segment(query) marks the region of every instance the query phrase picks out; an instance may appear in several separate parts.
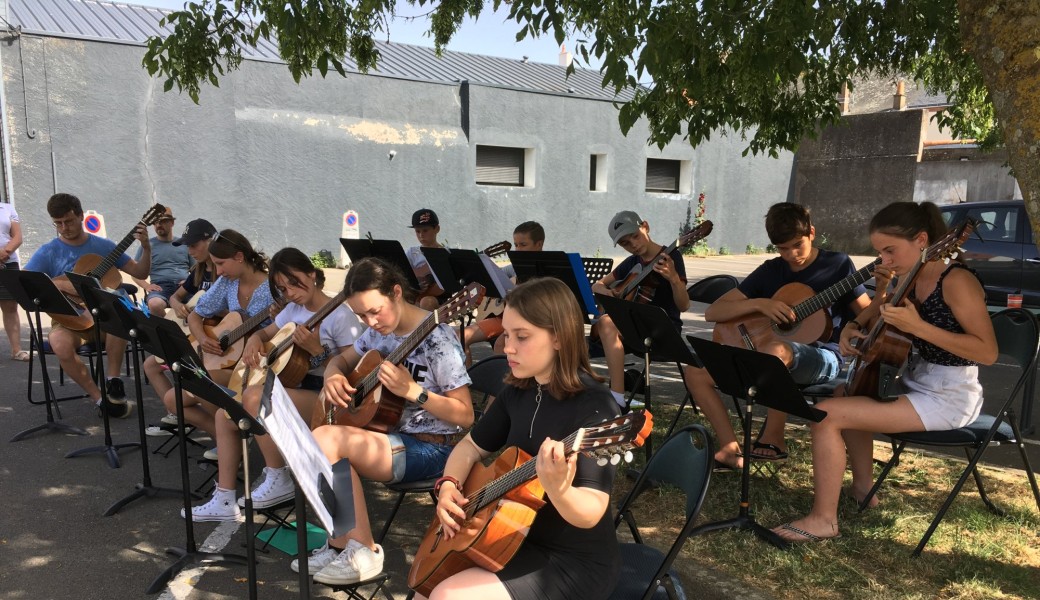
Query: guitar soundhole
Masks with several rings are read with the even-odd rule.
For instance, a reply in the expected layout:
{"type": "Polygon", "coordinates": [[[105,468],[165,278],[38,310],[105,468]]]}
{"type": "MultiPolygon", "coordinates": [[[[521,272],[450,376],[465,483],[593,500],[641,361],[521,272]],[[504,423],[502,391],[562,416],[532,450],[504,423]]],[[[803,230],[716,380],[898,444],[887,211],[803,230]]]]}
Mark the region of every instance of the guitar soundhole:
{"type": "Polygon", "coordinates": [[[777,332],[782,333],[789,333],[793,331],[797,328],[797,323],[777,323],[773,325],[777,332]]]}

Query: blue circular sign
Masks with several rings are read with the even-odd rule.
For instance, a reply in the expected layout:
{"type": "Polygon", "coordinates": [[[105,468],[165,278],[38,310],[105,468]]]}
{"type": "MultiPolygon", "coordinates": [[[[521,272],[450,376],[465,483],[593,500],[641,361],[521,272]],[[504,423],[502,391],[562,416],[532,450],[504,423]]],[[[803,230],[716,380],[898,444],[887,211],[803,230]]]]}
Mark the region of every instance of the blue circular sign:
{"type": "Polygon", "coordinates": [[[96,216],[91,215],[87,217],[84,221],[84,225],[89,233],[98,233],[101,228],[101,223],[100,219],[96,216]]]}
{"type": "Polygon", "coordinates": [[[357,220],[357,215],[353,214],[349,214],[346,219],[346,222],[348,226],[354,226],[357,224],[358,218],[357,220]]]}

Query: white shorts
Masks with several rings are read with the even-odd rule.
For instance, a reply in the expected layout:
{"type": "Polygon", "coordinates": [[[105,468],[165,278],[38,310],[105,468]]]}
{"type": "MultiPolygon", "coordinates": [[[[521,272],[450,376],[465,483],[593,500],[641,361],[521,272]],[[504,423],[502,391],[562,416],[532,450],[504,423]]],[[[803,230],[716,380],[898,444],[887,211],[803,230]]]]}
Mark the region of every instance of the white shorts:
{"type": "Polygon", "coordinates": [[[917,358],[908,368],[901,380],[902,386],[901,395],[907,396],[927,431],[937,431],[955,429],[968,425],[979,416],[983,402],[983,394],[982,387],[978,380],[978,366],[952,366],[938,365],[917,358]]]}

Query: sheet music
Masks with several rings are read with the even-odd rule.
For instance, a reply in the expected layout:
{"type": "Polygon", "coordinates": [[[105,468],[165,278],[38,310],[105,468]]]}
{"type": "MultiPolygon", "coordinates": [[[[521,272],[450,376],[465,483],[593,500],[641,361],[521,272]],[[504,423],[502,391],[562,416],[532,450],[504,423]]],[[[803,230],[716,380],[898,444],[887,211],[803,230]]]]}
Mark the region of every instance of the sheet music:
{"type": "Polygon", "coordinates": [[[479,257],[493,283],[495,284],[498,293],[498,297],[504,298],[507,292],[513,288],[514,284],[505,273],[502,268],[489,257],[481,253],[479,257]]]}
{"type": "Polygon", "coordinates": [[[312,510],[317,516],[323,528],[330,533],[334,531],[333,518],[327,509],[319,494],[318,482],[322,476],[331,484],[333,480],[332,467],[318,445],[309,428],[296,409],[280,381],[273,374],[269,374],[275,381],[272,389],[270,415],[261,408],[262,423],[281,452],[287,464],[291,469],[312,510]]]}

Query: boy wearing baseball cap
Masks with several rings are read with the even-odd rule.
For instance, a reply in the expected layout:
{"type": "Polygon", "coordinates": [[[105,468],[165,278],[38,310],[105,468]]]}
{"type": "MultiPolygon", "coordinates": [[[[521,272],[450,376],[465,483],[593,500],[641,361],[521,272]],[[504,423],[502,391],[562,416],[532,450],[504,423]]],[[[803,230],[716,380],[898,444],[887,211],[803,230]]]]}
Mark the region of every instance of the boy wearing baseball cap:
{"type": "MultiPolygon", "coordinates": [[[[615,245],[620,246],[631,254],[610,273],[591,287],[594,292],[605,295],[619,296],[624,286],[619,285],[612,290],[611,285],[645,269],[653,269],[658,279],[658,284],[651,297],[649,304],[662,308],[678,329],[682,326],[681,313],[687,309],[690,302],[686,290],[686,274],[681,252],[677,249],[668,254],[662,254],[664,247],[650,239],[650,224],[633,211],[620,211],[609,221],[607,231],[615,245]]],[[[598,337],[602,344],[608,369],[611,391],[619,405],[624,406],[624,362],[625,350],[616,326],[608,315],[603,315],[594,324],[590,333],[593,338],[598,337]]]]}
{"type": "Polygon", "coordinates": [[[438,299],[444,292],[420,248],[443,248],[436,238],[440,231],[439,218],[432,209],[422,208],[413,213],[410,226],[415,232],[419,245],[408,248],[406,254],[414,272],[420,283],[420,287],[417,305],[421,308],[431,311],[436,309],[440,303],[438,299]]]}

